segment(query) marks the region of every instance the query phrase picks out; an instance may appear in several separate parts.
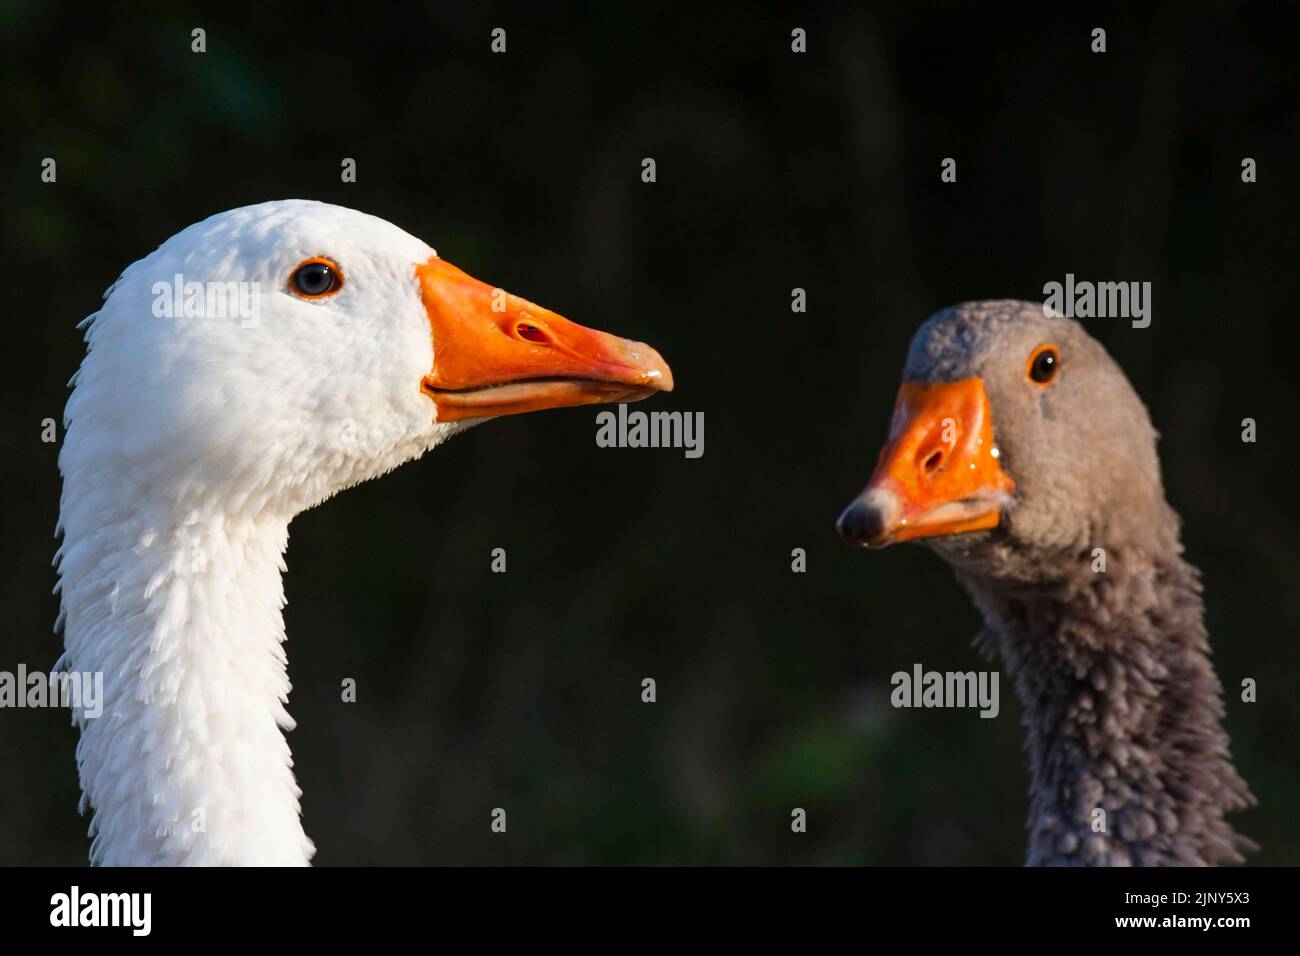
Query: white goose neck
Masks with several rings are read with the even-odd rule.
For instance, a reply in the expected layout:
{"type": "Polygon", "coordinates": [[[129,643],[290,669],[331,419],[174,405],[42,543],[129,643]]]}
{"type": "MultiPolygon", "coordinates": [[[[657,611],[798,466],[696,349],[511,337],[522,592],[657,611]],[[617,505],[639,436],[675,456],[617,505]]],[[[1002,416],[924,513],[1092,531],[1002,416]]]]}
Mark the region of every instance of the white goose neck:
{"type": "Polygon", "coordinates": [[[108,865],[307,864],[315,849],[301,827],[298,789],[284,732],[294,725],[285,708],[290,688],[283,645],[283,554],[287,541],[288,519],[227,516],[215,508],[125,510],[99,489],[66,488],[60,563],[67,668],[104,674],[104,711],[98,719],[77,718],[82,730],[77,752],[84,806],[93,809],[91,862],[108,865]]]}

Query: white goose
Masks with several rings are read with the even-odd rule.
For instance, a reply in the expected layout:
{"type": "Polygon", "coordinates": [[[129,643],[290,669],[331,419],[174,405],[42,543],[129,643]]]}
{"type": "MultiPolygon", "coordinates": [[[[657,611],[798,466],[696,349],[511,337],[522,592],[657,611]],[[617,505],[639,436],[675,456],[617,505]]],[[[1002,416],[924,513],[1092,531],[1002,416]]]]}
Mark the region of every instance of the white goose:
{"type": "Polygon", "coordinates": [[[451,435],[488,417],[587,403],[635,400],[672,387],[671,371],[654,349],[585,328],[471,278],[437,257],[432,248],[386,221],[353,210],[291,199],[235,209],[194,224],[124,271],[86,323],[88,349],[66,409],[58,565],[67,670],[104,674],[104,709],[96,720],[77,712],[82,810],[93,809],[91,859],[96,864],[307,864],[315,850],[300,823],[298,788],[284,731],[290,729],[281,574],[291,518],[336,493],[416,458],[451,435]],[[214,293],[249,294],[255,309],[222,309],[214,293]],[[198,281],[207,299],[183,291],[177,316],[172,287],[198,281]]]}

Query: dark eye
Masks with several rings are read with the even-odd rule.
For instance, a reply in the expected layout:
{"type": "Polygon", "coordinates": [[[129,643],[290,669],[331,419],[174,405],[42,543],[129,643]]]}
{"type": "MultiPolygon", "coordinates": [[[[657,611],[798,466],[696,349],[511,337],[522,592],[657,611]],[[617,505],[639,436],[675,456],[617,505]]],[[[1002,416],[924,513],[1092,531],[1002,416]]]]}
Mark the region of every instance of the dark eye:
{"type": "Polygon", "coordinates": [[[300,296],[308,298],[321,298],[338,291],[342,284],[342,275],[335,264],[326,259],[314,258],[300,264],[291,276],[290,283],[291,289],[300,296]]]}
{"type": "Polygon", "coordinates": [[[1057,375],[1060,363],[1059,351],[1053,345],[1040,345],[1030,356],[1027,367],[1027,376],[1034,383],[1041,386],[1049,385],[1057,375]]]}

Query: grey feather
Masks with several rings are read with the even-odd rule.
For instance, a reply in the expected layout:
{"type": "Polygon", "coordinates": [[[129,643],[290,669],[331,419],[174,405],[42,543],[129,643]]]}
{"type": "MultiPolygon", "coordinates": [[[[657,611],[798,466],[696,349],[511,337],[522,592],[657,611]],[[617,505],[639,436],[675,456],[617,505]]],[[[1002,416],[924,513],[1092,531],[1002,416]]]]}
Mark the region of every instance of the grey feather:
{"type": "Polygon", "coordinates": [[[983,378],[1003,464],[1016,483],[1016,494],[996,530],[924,541],[953,566],[985,619],[977,645],[1002,657],[1023,703],[1031,775],[1028,864],[1061,865],[1202,865],[1239,861],[1253,843],[1233,830],[1224,815],[1256,802],[1231,762],[1220,684],[1210,660],[1199,574],[1182,556],[1179,519],[1165,499],[1152,425],[1145,407],[1106,350],[1071,319],[1045,316],[1037,303],[998,301],[962,304],[931,317],[913,339],[904,376],[917,382],[983,378]],[[1025,357],[1045,341],[1059,346],[1060,373],[1050,389],[1025,387],[1025,357]],[[1105,549],[1106,572],[1093,572],[1093,548],[1105,549]],[[1096,810],[1105,811],[1105,832],[1095,832],[1096,810]]]}

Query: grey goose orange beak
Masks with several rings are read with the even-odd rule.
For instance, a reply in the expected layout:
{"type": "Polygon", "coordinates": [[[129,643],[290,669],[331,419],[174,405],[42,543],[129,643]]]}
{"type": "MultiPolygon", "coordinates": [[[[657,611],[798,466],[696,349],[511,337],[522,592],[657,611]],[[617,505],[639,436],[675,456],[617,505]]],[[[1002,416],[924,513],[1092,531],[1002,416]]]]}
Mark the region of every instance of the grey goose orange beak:
{"type": "Polygon", "coordinates": [[[904,382],[898,393],[888,439],[866,488],[841,514],[836,524],[840,534],[850,545],[878,548],[901,541],[997,528],[1003,504],[1014,489],[1014,482],[1003,470],[994,440],[988,400],[981,378],[953,382],[929,383],[904,382]]]}
{"type": "Polygon", "coordinates": [[[475,279],[444,260],[434,257],[415,268],[434,343],[434,365],[420,386],[436,405],[438,421],[504,416],[551,408],[607,402],[632,402],[673,388],[672,370],[654,348],[576,324],[535,304],[475,279]]]}

